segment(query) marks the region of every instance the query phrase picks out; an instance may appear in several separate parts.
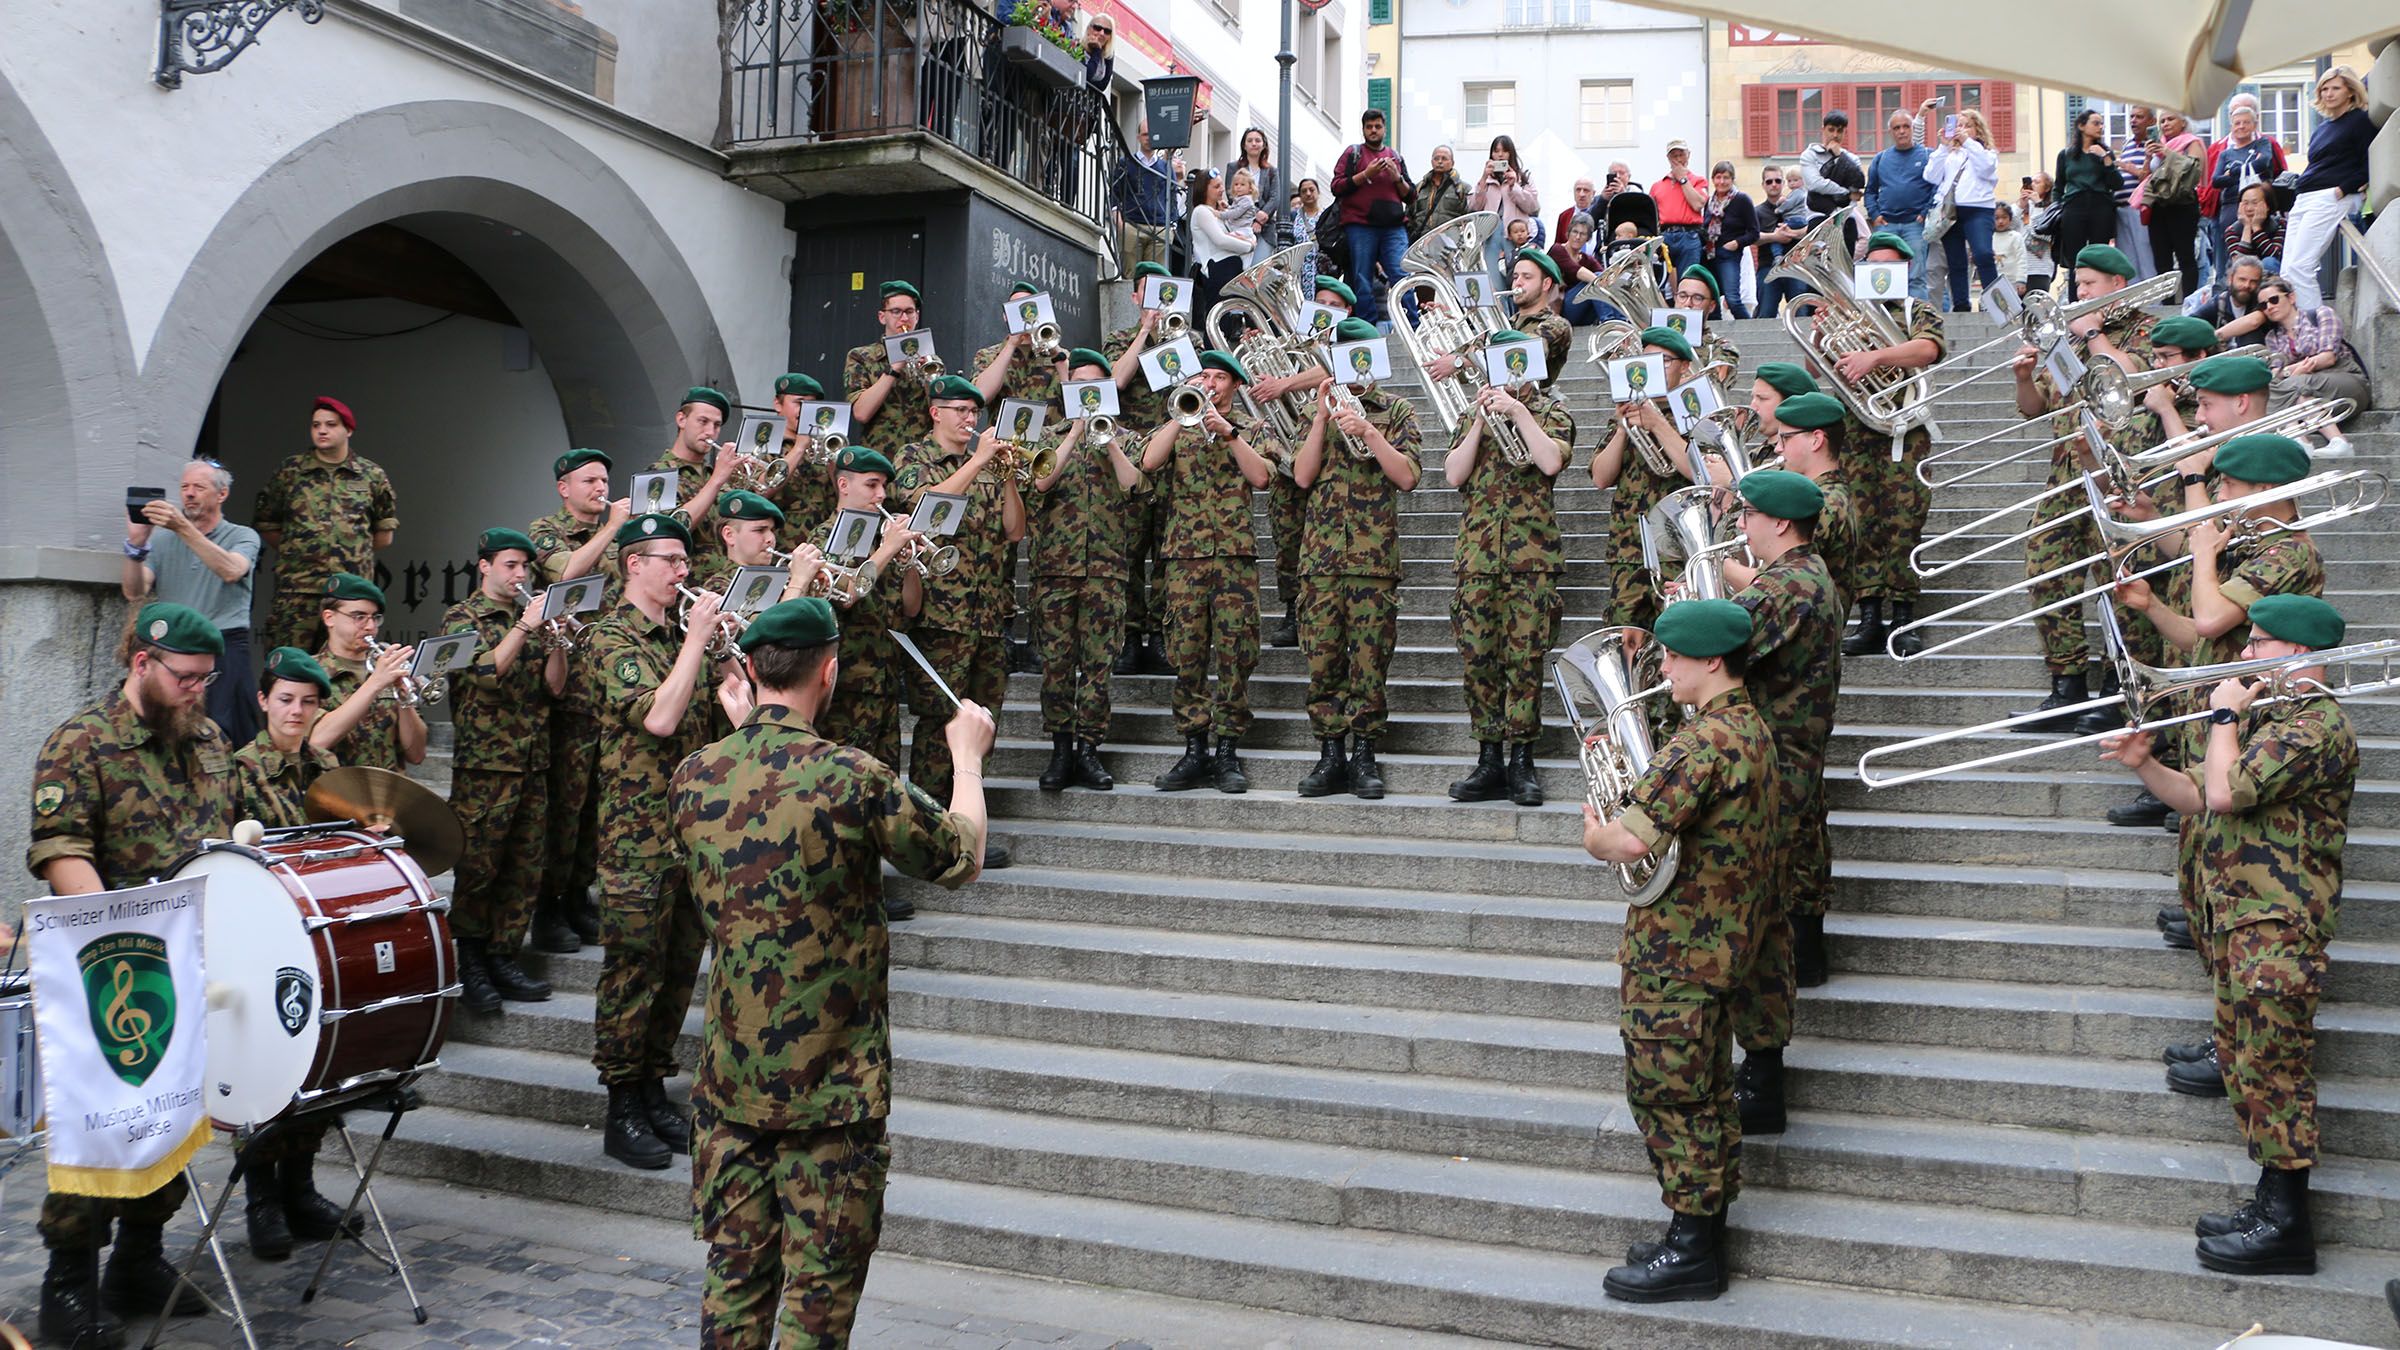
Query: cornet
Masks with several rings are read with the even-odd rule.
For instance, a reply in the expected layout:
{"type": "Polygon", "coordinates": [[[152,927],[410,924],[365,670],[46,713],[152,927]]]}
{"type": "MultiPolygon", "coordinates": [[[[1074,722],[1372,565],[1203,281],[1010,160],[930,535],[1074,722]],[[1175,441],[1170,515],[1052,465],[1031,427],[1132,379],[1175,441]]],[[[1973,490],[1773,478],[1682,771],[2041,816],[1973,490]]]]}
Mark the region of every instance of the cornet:
{"type": "MultiPolygon", "coordinates": [[[[571,653],[576,649],[585,628],[584,622],[572,613],[543,621],[540,626],[541,640],[544,650],[571,653]]],[[[529,609],[537,603],[537,596],[521,583],[513,587],[522,607],[529,609]]]]}
{"type": "Polygon", "coordinates": [[[1033,325],[1026,330],[1030,339],[1034,354],[1043,360],[1054,360],[1063,354],[1064,350],[1061,344],[1061,328],[1055,321],[1043,321],[1033,325]]]}
{"type": "Polygon", "coordinates": [[[712,447],[722,453],[733,454],[736,458],[735,468],[726,481],[729,489],[754,492],[763,495],[771,493],[780,488],[788,477],[789,465],[780,454],[762,457],[750,455],[739,447],[729,442],[711,442],[712,447]]]}
{"type": "MultiPolygon", "coordinates": [[[[1586,802],[1603,821],[1613,822],[1630,808],[1633,789],[1648,770],[1653,753],[1647,700],[1669,694],[1669,684],[1660,677],[1660,646],[1645,629],[1626,627],[1605,629],[1578,640],[1560,652],[1551,665],[1552,680],[1578,743],[1579,761],[1586,779],[1586,802]]],[[[1651,904],[1672,884],[1679,864],[1679,839],[1642,860],[1610,867],[1621,899],[1630,906],[1651,904]]]]}
{"type": "Polygon", "coordinates": [[[1190,327],[1190,315],[1184,310],[1169,310],[1164,312],[1154,327],[1154,335],[1163,342],[1170,342],[1185,335],[1190,327]]]}
{"type": "Polygon", "coordinates": [[[1108,414],[1094,413],[1086,419],[1084,442],[1091,446],[1104,449],[1111,445],[1115,438],[1116,419],[1108,414]]]}
{"type": "MultiPolygon", "coordinates": [[[[440,704],[446,695],[446,684],[440,679],[421,681],[412,673],[404,673],[384,694],[384,699],[409,708],[440,704]]],[[[378,664],[383,653],[393,649],[393,644],[382,643],[370,637],[363,640],[367,666],[371,669],[378,664]]]]}
{"type": "Polygon", "coordinates": [[[1207,393],[1194,384],[1185,383],[1174,386],[1170,391],[1167,400],[1170,414],[1179,425],[1188,428],[1201,427],[1211,402],[1207,393]]]}
{"type": "MultiPolygon", "coordinates": [[[[854,601],[864,592],[863,573],[860,568],[844,565],[823,554],[822,545],[829,541],[831,527],[829,525],[826,538],[820,540],[820,560],[817,572],[810,579],[807,589],[808,596],[827,598],[846,605],[854,601]]],[[[796,565],[794,554],[770,548],[769,554],[788,568],[796,565]]]]}
{"type": "MultiPolygon", "coordinates": [[[[738,659],[741,654],[736,642],[749,625],[749,619],[720,609],[716,617],[716,627],[708,642],[707,653],[712,660],[725,661],[738,659]]],[[[690,632],[690,615],[695,604],[706,593],[678,583],[676,590],[681,598],[677,612],[677,626],[686,632],[690,632]]]]}
{"type": "MultiPolygon", "coordinates": [[[[906,547],[897,559],[897,564],[912,567],[923,579],[953,573],[961,562],[957,546],[951,544],[933,545],[923,539],[906,547]]],[[[906,520],[877,505],[889,528],[905,526],[906,520]]]]}
{"type": "Polygon", "coordinates": [[[1059,456],[1056,446],[1044,446],[1037,450],[1029,450],[1018,442],[1002,442],[991,462],[996,471],[1012,479],[1022,486],[1047,478],[1057,471],[1059,456]]]}

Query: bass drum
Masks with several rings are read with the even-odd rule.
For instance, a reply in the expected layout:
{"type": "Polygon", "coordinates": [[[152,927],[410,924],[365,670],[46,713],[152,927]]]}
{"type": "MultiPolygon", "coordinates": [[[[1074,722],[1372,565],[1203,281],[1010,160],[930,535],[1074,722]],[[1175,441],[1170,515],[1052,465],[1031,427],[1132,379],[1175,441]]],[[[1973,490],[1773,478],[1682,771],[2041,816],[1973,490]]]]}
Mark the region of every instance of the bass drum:
{"type": "Polygon", "coordinates": [[[447,907],[397,839],[353,829],[281,830],[256,847],[213,841],[183,861],[172,875],[208,877],[204,917],[204,958],[209,988],[206,1085],[212,1119],[223,1129],[248,1129],[296,1109],[328,1108],[436,1067],[458,985],[447,907]]]}

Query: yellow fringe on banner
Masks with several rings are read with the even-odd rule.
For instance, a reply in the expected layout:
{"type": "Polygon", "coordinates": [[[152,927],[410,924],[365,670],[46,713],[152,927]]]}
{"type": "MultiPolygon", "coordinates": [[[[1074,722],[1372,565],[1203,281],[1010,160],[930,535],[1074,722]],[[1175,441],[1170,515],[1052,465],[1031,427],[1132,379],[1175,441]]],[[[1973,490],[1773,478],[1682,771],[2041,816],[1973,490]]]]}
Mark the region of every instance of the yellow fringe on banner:
{"type": "Polygon", "coordinates": [[[81,1167],[51,1163],[48,1168],[48,1189],[62,1193],[128,1200],[150,1195],[178,1175],[195,1154],[210,1140],[214,1129],[211,1122],[204,1116],[189,1134],[170,1154],[148,1167],[137,1170],[81,1167]]]}

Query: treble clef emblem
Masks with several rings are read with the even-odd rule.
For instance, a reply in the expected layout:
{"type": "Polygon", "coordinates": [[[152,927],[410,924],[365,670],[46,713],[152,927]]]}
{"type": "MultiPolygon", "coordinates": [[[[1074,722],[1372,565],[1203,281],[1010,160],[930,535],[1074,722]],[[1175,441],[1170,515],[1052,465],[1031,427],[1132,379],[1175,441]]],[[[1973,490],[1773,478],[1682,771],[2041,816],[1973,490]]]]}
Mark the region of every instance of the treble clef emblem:
{"type": "Polygon", "coordinates": [[[111,975],[111,999],[104,1015],[107,1031],[111,1037],[125,1043],[117,1052],[118,1063],[128,1066],[138,1063],[147,1053],[145,1043],[153,1025],[152,1015],[146,1010],[131,1004],[135,979],[130,962],[119,961],[114,965],[111,975]]]}

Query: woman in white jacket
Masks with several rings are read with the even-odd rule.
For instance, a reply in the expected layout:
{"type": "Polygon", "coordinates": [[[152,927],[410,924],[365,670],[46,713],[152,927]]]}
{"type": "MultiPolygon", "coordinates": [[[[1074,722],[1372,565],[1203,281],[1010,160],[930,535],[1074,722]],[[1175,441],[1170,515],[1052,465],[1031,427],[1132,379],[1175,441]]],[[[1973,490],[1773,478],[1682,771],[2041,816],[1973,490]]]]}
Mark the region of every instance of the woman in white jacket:
{"type": "Polygon", "coordinates": [[[1949,280],[1951,312],[1969,310],[1968,261],[1971,253],[1976,278],[1987,288],[1996,278],[1993,235],[1997,180],[1997,160],[1988,126],[1980,110],[1962,109],[1927,162],[1924,177],[1937,186],[1937,194],[1954,186],[1952,226],[1942,239],[1949,280]]]}
{"type": "Polygon", "coordinates": [[[1222,215],[1227,205],[1227,182],[1217,171],[1209,171],[1195,194],[1195,203],[1190,212],[1191,237],[1190,246],[1197,292],[1191,314],[1196,325],[1204,320],[1218,299],[1221,288],[1241,272],[1257,241],[1254,232],[1227,228],[1222,215]]]}

